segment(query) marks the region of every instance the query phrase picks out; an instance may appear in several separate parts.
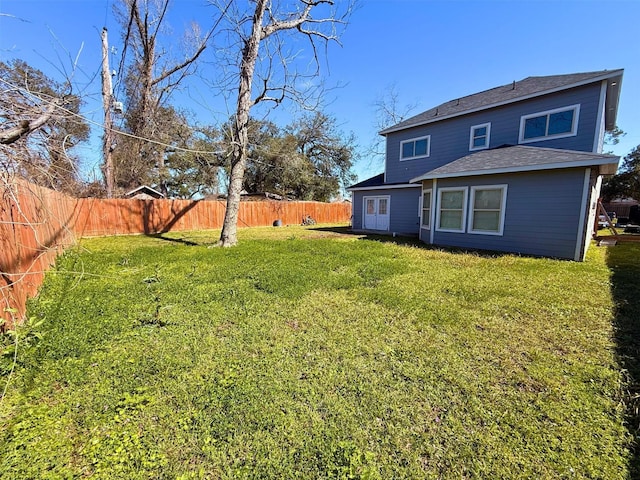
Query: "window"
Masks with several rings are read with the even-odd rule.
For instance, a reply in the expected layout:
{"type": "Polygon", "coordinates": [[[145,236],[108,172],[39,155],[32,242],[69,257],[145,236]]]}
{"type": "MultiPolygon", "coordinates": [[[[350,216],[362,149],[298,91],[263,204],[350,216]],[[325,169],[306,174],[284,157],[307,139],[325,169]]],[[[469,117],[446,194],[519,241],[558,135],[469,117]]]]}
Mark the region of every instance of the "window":
{"type": "Polygon", "coordinates": [[[549,139],[554,138],[560,138],[577,135],[577,128],[580,105],[574,105],[572,106],[524,116],[521,117],[519,142],[524,143],[549,139]]]}
{"type": "Polygon", "coordinates": [[[492,186],[477,186],[471,187],[471,205],[468,231],[472,233],[492,235],[502,235],[503,233],[507,187],[506,185],[494,185],[492,186]]]}
{"type": "Polygon", "coordinates": [[[425,190],[422,194],[422,219],[421,224],[423,228],[430,229],[431,209],[431,196],[432,190],[425,190]]]}
{"type": "Polygon", "coordinates": [[[400,148],[401,152],[400,161],[408,160],[420,157],[428,157],[430,154],[430,135],[405,141],[402,141],[400,148]]]}
{"type": "Polygon", "coordinates": [[[485,149],[489,147],[490,137],[490,130],[491,124],[487,123],[485,124],[477,125],[471,127],[470,137],[469,151],[478,150],[485,149]]]}
{"type": "Polygon", "coordinates": [[[438,206],[437,230],[451,232],[464,232],[466,216],[467,192],[467,187],[461,188],[454,187],[450,188],[443,188],[438,191],[438,206]]]}

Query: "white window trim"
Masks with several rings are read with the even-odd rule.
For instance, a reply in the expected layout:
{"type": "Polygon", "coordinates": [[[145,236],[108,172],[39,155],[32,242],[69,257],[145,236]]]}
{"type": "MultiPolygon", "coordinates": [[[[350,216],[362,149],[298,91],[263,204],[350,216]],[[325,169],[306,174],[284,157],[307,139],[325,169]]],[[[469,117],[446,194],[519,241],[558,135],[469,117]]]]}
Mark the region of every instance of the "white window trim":
{"type": "Polygon", "coordinates": [[[469,147],[469,151],[474,151],[487,149],[489,148],[490,140],[491,122],[487,123],[471,126],[470,131],[469,147]],[[486,136],[486,145],[478,147],[474,147],[474,140],[475,136],[474,134],[475,130],[486,127],[487,131],[486,136]]]}
{"type": "Polygon", "coordinates": [[[446,187],[438,189],[435,230],[439,232],[458,233],[465,233],[465,229],[467,221],[468,201],[468,193],[469,187],[465,186],[466,187],[446,187]],[[461,222],[461,229],[448,229],[440,227],[441,201],[442,193],[448,191],[463,191],[462,215],[461,222]]]}
{"type": "Polygon", "coordinates": [[[433,203],[433,190],[434,189],[431,188],[422,190],[420,198],[420,228],[426,230],[431,230],[432,213],[434,201],[433,203]],[[424,226],[423,221],[424,211],[424,207],[423,203],[424,199],[424,193],[430,193],[430,197],[431,201],[429,207],[429,226],[424,226]]]}
{"type": "Polygon", "coordinates": [[[489,235],[498,236],[502,236],[504,231],[504,223],[506,211],[506,201],[508,186],[507,184],[501,184],[497,185],[480,185],[471,187],[470,202],[468,225],[468,233],[473,234],[489,235]],[[502,193],[500,209],[499,226],[498,231],[474,230],[473,227],[473,222],[475,207],[475,192],[478,190],[494,190],[497,189],[502,189],[502,193]]]}
{"type": "Polygon", "coordinates": [[[426,136],[417,137],[401,141],[400,144],[400,152],[399,150],[400,161],[405,161],[412,160],[420,158],[425,158],[430,156],[431,140],[430,142],[431,135],[424,135],[426,136]],[[418,141],[427,139],[427,151],[425,155],[421,155],[409,157],[402,157],[403,147],[404,144],[418,141]]]}
{"type": "MultiPolygon", "coordinates": [[[[521,116],[519,136],[519,144],[530,143],[574,136],[576,137],[579,120],[580,104],[576,104],[568,106],[521,116]],[[525,123],[528,119],[537,117],[546,116],[556,113],[567,111],[574,110],[574,117],[571,131],[567,133],[563,133],[552,135],[547,135],[524,140],[525,123]]],[[[547,123],[547,129],[548,127],[548,121],[547,123]]]]}

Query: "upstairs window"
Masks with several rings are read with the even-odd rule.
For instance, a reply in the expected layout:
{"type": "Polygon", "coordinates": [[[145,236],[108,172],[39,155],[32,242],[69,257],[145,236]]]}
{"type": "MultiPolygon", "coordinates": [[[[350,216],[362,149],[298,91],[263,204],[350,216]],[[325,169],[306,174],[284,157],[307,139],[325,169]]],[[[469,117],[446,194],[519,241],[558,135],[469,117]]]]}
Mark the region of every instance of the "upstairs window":
{"type": "Polygon", "coordinates": [[[521,117],[519,143],[524,143],[563,137],[575,136],[577,133],[577,128],[579,112],[579,105],[572,106],[524,116],[521,117]]]}
{"type": "Polygon", "coordinates": [[[402,161],[422,157],[428,157],[430,154],[430,135],[418,138],[402,141],[400,147],[400,160],[402,161]]]}
{"type": "Polygon", "coordinates": [[[470,136],[469,150],[471,151],[485,149],[489,147],[490,136],[490,132],[491,124],[486,122],[485,124],[477,125],[471,127],[470,136]]]}

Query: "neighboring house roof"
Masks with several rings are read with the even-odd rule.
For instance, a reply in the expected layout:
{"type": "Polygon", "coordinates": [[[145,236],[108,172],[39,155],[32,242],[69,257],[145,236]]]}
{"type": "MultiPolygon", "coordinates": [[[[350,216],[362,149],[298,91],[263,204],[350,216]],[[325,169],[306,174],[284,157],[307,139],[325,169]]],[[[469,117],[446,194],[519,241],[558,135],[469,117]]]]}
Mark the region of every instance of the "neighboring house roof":
{"type": "Polygon", "coordinates": [[[408,128],[435,122],[449,118],[503,105],[592,83],[607,80],[607,85],[605,125],[607,130],[614,128],[618,105],[623,69],[559,75],[530,77],[488,90],[449,101],[410,118],[379,132],[384,135],[408,128]]]}
{"type": "Polygon", "coordinates": [[[423,180],[495,174],[547,170],[578,167],[600,166],[600,174],[615,174],[619,160],[618,156],[579,151],[546,148],[526,146],[506,146],[474,153],[427,172],[410,180],[412,182],[419,182],[423,180]]]}
{"type": "Polygon", "coordinates": [[[398,183],[385,183],[385,177],[384,173],[383,173],[367,179],[353,185],[347,188],[348,191],[361,190],[383,189],[406,188],[415,186],[406,182],[398,183]]]}
{"type": "Polygon", "coordinates": [[[154,198],[163,198],[164,194],[146,185],[143,185],[126,193],[125,196],[130,197],[136,195],[147,194],[154,198]]]}

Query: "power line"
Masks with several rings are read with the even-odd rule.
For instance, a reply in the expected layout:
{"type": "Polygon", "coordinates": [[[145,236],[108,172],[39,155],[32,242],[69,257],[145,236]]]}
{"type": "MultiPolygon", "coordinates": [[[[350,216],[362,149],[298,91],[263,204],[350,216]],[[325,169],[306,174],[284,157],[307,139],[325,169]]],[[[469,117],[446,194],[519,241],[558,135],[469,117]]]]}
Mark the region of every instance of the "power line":
{"type": "MultiPolygon", "coordinates": [[[[112,128],[109,131],[123,136],[153,144],[167,148],[187,153],[221,156],[224,151],[220,150],[211,151],[207,150],[199,150],[182,147],[139,136],[118,129],[112,128]]],[[[1,82],[13,89],[18,90],[29,96],[33,97],[47,104],[52,104],[53,102],[21,87],[15,85],[3,79],[0,79],[1,82]]],[[[90,119],[80,114],[76,113],[58,105],[57,108],[75,117],[85,121],[86,123],[100,127],[102,130],[106,130],[104,124],[90,119]]],[[[249,158],[250,161],[267,166],[271,168],[280,169],[284,170],[284,167],[259,160],[253,158],[249,158]]],[[[260,145],[252,144],[248,146],[258,147],[260,145]]]]}
{"type": "MultiPolygon", "coordinates": [[[[138,136],[121,130],[111,128],[110,131],[114,133],[153,144],[176,150],[182,151],[187,153],[219,155],[222,152],[218,150],[215,151],[196,150],[169,144],[155,140],[138,136]]],[[[10,83],[3,79],[0,79],[1,82],[10,87],[37,99],[46,104],[52,104],[53,102],[23,88],[10,83]]],[[[104,124],[90,119],[82,115],[69,110],[61,106],[57,106],[58,109],[83,120],[87,123],[97,126],[104,130],[104,124]]]]}
{"type": "Polygon", "coordinates": [[[104,22],[105,28],[107,27],[108,15],[109,8],[110,2],[109,0],[106,1],[105,10],[105,18],[104,22]]]}

